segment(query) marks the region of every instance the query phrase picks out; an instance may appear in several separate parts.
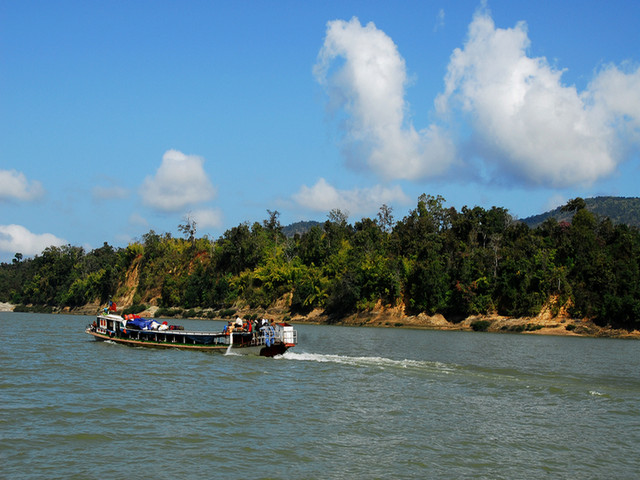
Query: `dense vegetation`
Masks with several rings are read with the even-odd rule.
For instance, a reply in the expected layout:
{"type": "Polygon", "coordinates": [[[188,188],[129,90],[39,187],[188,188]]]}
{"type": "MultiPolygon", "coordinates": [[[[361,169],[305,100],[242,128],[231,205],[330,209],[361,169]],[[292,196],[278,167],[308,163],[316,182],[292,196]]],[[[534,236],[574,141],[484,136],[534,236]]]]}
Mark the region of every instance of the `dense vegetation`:
{"type": "Polygon", "coordinates": [[[0,301],[24,304],[77,307],[92,302],[128,297],[133,305],[156,303],[166,311],[171,308],[221,310],[244,305],[260,311],[285,298],[291,313],[307,313],[318,307],[335,319],[354,312],[371,310],[375,305],[390,306],[405,305],[407,313],[442,313],[447,319],[456,321],[473,314],[497,313],[508,316],[535,316],[545,304],[556,311],[567,306],[572,317],[589,317],[599,324],[630,329],[640,328],[640,230],[594,216],[581,198],[570,201],[563,209],[574,213],[571,223],[548,219],[535,229],[513,220],[505,208],[462,207],[461,211],[445,207],[443,198],[421,195],[416,206],[402,220],[394,221],[392,210],[383,204],[375,219],[364,218],[351,225],[341,210],[331,211],[328,220],[290,238],[284,235],[278,212],[268,211],[268,218],[261,223],[243,223],[226,231],[220,239],[196,238],[196,224],[190,220],[179,227],[185,238],[151,232],[121,250],[107,245],[87,253],[80,247],[49,247],[40,255],[28,260],[17,254],[12,263],[0,265],[0,301]]]}

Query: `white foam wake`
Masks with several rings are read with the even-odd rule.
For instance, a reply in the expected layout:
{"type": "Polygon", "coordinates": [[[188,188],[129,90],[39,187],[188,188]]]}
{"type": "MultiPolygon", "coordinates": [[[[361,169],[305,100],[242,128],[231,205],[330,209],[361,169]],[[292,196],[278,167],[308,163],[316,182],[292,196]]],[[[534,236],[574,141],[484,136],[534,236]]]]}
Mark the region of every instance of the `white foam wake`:
{"type": "Polygon", "coordinates": [[[232,349],[232,345],[229,345],[229,346],[225,352],[224,356],[242,356],[242,354],[234,351],[232,349]]]}
{"type": "Polygon", "coordinates": [[[323,354],[286,351],[280,358],[292,360],[327,363],[332,363],[362,367],[376,367],[381,369],[388,368],[398,368],[424,370],[436,370],[441,372],[451,370],[451,367],[441,363],[408,359],[398,360],[382,357],[357,356],[359,357],[329,354],[323,354]]]}

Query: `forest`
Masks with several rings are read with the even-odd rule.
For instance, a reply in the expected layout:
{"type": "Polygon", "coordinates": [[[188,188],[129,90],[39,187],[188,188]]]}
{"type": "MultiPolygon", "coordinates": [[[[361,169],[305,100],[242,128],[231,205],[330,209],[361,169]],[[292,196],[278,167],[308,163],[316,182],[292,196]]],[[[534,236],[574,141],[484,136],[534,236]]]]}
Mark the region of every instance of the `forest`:
{"type": "Polygon", "coordinates": [[[124,248],[115,248],[107,244],[88,252],[76,246],[49,247],[33,258],[25,259],[17,252],[11,263],[0,264],[0,302],[57,309],[101,303],[130,296],[129,309],[141,311],[149,305],[158,305],[163,312],[197,310],[216,315],[230,309],[247,306],[258,312],[285,298],[291,316],[320,309],[335,321],[354,312],[371,311],[376,305],[384,307],[403,305],[407,314],[442,314],[449,321],[459,321],[471,315],[496,314],[513,317],[536,316],[545,305],[557,313],[562,307],[574,318],[588,318],[598,325],[631,330],[640,328],[640,230],[591,213],[581,197],[569,201],[561,210],[572,213],[571,221],[558,221],[552,216],[535,228],[514,220],[505,208],[462,207],[461,211],[446,206],[444,198],[423,194],[404,218],[396,220],[390,207],[382,205],[375,218],[364,218],[349,224],[347,212],[332,209],[326,220],[292,236],[284,235],[278,212],[267,210],[267,218],[261,222],[243,223],[228,230],[218,239],[197,236],[196,224],[189,216],[178,228],[182,237],[150,231],[124,248]]]}

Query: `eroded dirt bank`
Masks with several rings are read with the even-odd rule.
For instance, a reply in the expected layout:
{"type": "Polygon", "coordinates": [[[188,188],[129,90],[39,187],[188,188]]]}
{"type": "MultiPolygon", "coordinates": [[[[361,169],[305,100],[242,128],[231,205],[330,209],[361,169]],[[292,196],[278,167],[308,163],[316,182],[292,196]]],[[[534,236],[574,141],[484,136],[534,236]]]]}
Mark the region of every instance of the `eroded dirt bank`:
{"type": "MultiPolygon", "coordinates": [[[[237,309],[237,315],[243,317],[251,315],[270,318],[280,321],[286,320],[296,323],[397,328],[414,328],[459,331],[478,331],[548,335],[604,337],[640,339],[640,331],[636,330],[630,332],[625,330],[598,326],[588,319],[573,319],[565,315],[553,316],[546,310],[536,317],[515,318],[496,315],[472,316],[462,319],[450,320],[439,314],[431,316],[425,314],[413,315],[406,315],[402,308],[376,308],[371,311],[358,313],[343,317],[328,316],[321,310],[315,310],[306,315],[290,315],[284,305],[265,310],[253,310],[245,307],[237,309]]],[[[72,310],[65,308],[60,313],[94,316],[100,309],[99,304],[89,304],[72,310]]],[[[158,307],[153,306],[139,315],[153,317],[158,307]]],[[[7,303],[0,303],[0,311],[12,311],[14,306],[7,303]]]]}
{"type": "Polygon", "coordinates": [[[437,330],[479,331],[532,334],[574,336],[612,337],[617,338],[633,338],[640,339],[640,331],[629,331],[596,326],[591,320],[575,319],[564,317],[552,317],[548,315],[541,315],[536,317],[516,318],[505,317],[497,315],[481,316],[472,316],[456,321],[447,320],[444,316],[437,314],[432,316],[421,314],[413,316],[391,311],[376,311],[360,313],[341,318],[333,318],[323,314],[320,310],[305,316],[297,315],[290,319],[295,323],[332,324],[334,325],[432,329],[437,330]]]}

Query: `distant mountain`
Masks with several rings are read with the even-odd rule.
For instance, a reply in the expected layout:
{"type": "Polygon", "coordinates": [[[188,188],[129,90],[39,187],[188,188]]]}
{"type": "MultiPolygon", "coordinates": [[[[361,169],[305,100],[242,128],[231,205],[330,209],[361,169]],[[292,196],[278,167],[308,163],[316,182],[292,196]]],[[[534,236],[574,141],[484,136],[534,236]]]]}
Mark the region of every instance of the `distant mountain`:
{"type": "Polygon", "coordinates": [[[293,238],[297,234],[301,235],[309,231],[313,227],[317,225],[322,225],[322,222],[312,221],[299,221],[286,226],[282,227],[282,231],[285,236],[289,238],[293,238]]]}
{"type": "MultiPolygon", "coordinates": [[[[584,199],[588,210],[601,218],[609,217],[614,224],[626,224],[630,226],[640,227],[640,198],[636,197],[612,197],[597,197],[584,199]]],[[[551,211],[541,214],[521,219],[522,222],[533,228],[543,223],[547,218],[554,217],[558,222],[563,221],[571,221],[573,214],[572,212],[561,212],[561,206],[551,211]]]]}

